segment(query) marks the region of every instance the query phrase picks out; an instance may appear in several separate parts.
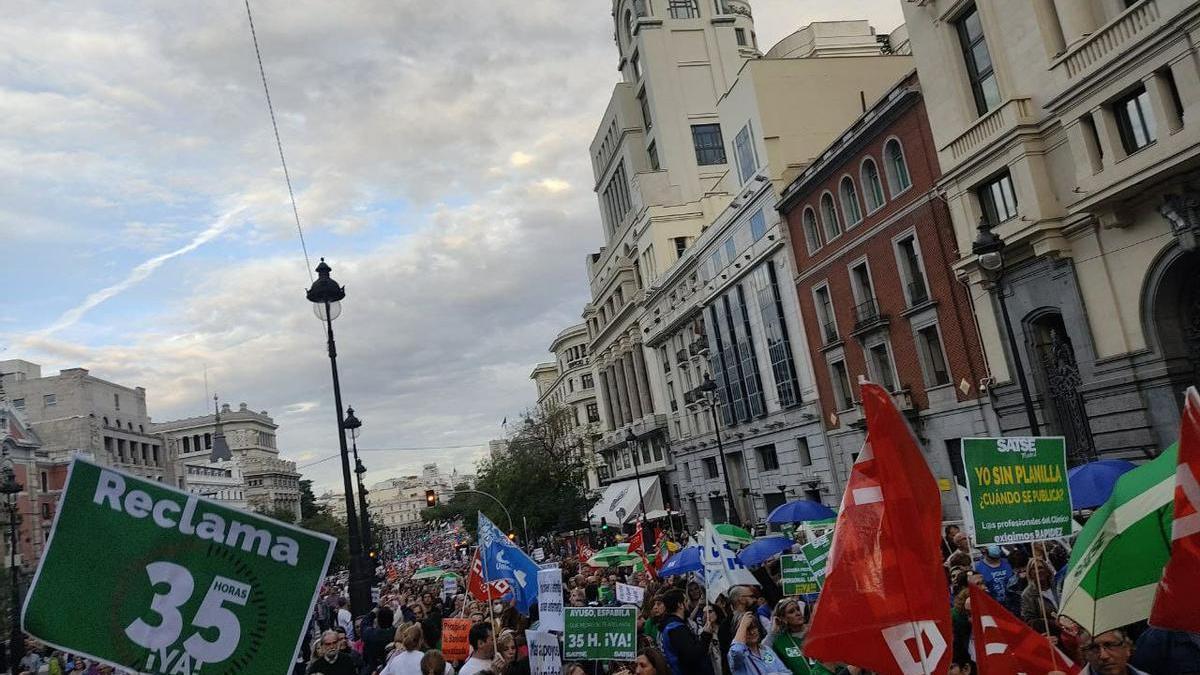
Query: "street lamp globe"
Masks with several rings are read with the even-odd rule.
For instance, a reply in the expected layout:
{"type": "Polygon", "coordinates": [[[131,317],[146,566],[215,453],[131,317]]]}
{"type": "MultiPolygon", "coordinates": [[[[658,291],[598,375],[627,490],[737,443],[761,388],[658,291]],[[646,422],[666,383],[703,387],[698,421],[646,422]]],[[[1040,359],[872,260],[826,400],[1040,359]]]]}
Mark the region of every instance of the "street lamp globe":
{"type": "Polygon", "coordinates": [[[317,268],[318,278],[307,291],[306,296],[308,300],[314,304],[314,312],[318,319],[327,322],[335,320],[340,315],[341,309],[340,302],[345,296],[345,288],[340,286],[330,276],[331,269],[322,258],[317,268]]]}
{"type": "Polygon", "coordinates": [[[631,429],[627,429],[625,433],[624,439],[626,442],[631,444],[637,442],[637,437],[631,429]]]}
{"type": "Polygon", "coordinates": [[[349,407],[347,410],[347,414],[343,422],[343,428],[350,433],[353,439],[357,439],[359,435],[362,422],[355,416],[353,407],[349,407]]]}
{"type": "Polygon", "coordinates": [[[697,388],[706,395],[717,391],[717,385],[708,373],[705,373],[701,385],[697,388]]]}
{"type": "Polygon", "coordinates": [[[977,228],[979,233],[972,245],[972,252],[976,255],[979,266],[988,272],[994,273],[1002,269],[1004,262],[1003,252],[1005,248],[1005,242],[995,234],[990,223],[986,217],[981,217],[977,228]]]}

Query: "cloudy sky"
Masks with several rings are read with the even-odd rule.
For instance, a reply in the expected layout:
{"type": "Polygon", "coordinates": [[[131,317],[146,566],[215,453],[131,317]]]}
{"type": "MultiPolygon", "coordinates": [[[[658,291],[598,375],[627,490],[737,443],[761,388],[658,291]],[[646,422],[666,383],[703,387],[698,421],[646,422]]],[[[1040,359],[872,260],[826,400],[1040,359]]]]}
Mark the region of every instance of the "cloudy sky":
{"type": "MultiPolygon", "coordinates": [[[[584,256],[601,244],[586,148],[617,77],[610,3],[604,0],[321,0],[252,0],[254,18],[313,266],[324,255],[348,293],[337,330],[344,396],[365,422],[360,444],[371,449],[425,448],[368,453],[373,479],[417,471],[426,460],[469,472],[487,440],[500,434],[500,422],[534,403],[529,373],[559,329],[578,321],[586,293],[584,256]]],[[[0,234],[6,255],[0,278],[8,292],[0,312],[0,356],[40,362],[47,373],[78,365],[123,384],[145,386],[155,421],[203,413],[206,369],[210,389],[232,404],[244,401],[275,416],[284,455],[304,465],[336,452],[335,418],[322,330],[303,294],[310,281],[296,232],[241,0],[201,3],[36,1],[11,3],[0,31],[0,234]]],[[[755,0],[757,31],[763,48],[813,19],[866,18],[882,33],[901,23],[900,0],[755,0]]],[[[303,470],[323,488],[339,481],[336,461],[303,470]]]]}

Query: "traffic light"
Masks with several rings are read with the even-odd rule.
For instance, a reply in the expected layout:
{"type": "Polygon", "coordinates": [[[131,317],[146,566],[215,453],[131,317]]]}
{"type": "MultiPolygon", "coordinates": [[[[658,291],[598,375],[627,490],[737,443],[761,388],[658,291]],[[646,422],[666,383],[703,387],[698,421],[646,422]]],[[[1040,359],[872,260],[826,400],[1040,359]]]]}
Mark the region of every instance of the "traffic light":
{"type": "Polygon", "coordinates": [[[437,506],[438,499],[437,496],[436,491],[432,489],[428,489],[425,493],[426,500],[427,506],[431,508],[437,506]]]}
{"type": "Polygon", "coordinates": [[[601,517],[601,528],[603,533],[607,534],[609,530],[609,525],[608,525],[606,517],[601,517]]]}

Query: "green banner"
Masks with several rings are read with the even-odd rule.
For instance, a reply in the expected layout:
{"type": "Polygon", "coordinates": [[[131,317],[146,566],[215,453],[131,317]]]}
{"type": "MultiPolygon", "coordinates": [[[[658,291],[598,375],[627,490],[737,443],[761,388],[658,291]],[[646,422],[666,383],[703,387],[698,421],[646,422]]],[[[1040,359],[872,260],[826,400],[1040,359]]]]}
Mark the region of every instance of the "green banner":
{"type": "Polygon", "coordinates": [[[1067,477],[1065,440],[1061,437],[1015,437],[1011,438],[962,438],[962,457],[967,480],[978,545],[1028,542],[1070,536],[1072,512],[1067,477]]]}
{"type": "Polygon", "coordinates": [[[820,587],[816,575],[803,554],[790,554],[781,556],[781,584],[784,595],[805,595],[819,593],[820,587]]]}
{"type": "Polygon", "coordinates": [[[54,647],[143,673],[174,675],[257,673],[272,675],[290,673],[335,540],[248,512],[229,508],[156,482],[148,481],[77,458],[73,461],[46,548],[23,606],[22,623],[25,632],[54,647]]]}
{"type": "Polygon", "coordinates": [[[831,536],[827,534],[815,539],[801,547],[801,551],[807,562],[819,587],[823,587],[826,574],[828,557],[831,547],[831,536]]]}
{"type": "Polygon", "coordinates": [[[634,660],[637,654],[636,621],[638,609],[634,607],[565,607],[564,612],[565,626],[563,658],[589,660],[634,660]]]}

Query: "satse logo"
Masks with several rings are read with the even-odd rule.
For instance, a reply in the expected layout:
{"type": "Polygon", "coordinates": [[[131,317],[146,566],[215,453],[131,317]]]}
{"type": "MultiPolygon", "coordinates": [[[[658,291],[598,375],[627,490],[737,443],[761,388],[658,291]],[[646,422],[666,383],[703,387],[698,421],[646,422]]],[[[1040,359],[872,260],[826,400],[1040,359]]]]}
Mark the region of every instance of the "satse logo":
{"type": "Polygon", "coordinates": [[[1005,438],[997,439],[997,451],[1003,453],[1015,453],[1019,454],[1024,458],[1030,458],[1036,455],[1036,438],[1024,437],[1022,438],[1005,438]]]}

